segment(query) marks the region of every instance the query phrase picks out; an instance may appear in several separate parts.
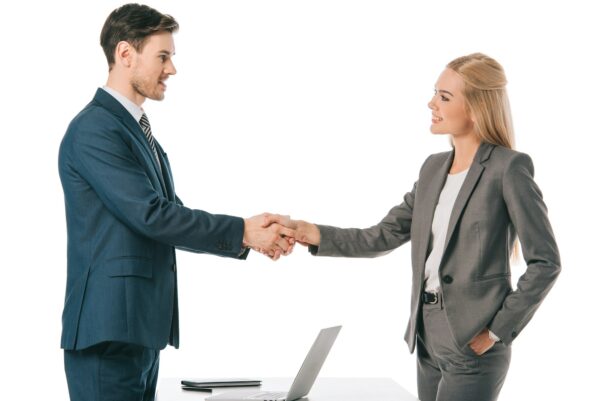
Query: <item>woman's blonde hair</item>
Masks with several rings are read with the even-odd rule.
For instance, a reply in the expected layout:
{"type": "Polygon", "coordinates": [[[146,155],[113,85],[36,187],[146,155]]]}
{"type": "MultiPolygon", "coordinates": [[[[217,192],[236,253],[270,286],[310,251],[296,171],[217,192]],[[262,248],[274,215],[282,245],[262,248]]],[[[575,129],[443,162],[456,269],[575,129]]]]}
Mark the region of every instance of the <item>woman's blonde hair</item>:
{"type": "MultiPolygon", "coordinates": [[[[514,149],[515,142],[510,105],[506,89],[507,82],[503,67],[494,59],[481,53],[475,53],[457,58],[446,66],[460,75],[464,82],[464,94],[466,102],[467,111],[473,113],[475,133],[481,141],[514,149]]],[[[516,261],[519,254],[518,237],[513,244],[511,261],[516,261]]]]}
{"type": "Polygon", "coordinates": [[[511,112],[506,87],[507,80],[502,66],[494,59],[481,53],[475,53],[457,58],[446,66],[460,75],[464,82],[464,94],[466,101],[467,110],[473,114],[475,121],[475,132],[479,139],[485,142],[502,146],[513,149],[515,145],[511,112]]]}

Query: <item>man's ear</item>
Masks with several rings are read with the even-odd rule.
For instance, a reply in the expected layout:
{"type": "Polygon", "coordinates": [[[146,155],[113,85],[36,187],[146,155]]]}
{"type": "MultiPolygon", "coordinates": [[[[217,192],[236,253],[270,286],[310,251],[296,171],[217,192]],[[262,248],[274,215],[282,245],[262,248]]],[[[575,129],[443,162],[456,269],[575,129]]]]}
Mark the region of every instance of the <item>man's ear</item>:
{"type": "Polygon", "coordinates": [[[125,67],[131,67],[133,60],[135,50],[128,41],[120,41],[117,45],[115,49],[115,63],[121,64],[125,67]]]}

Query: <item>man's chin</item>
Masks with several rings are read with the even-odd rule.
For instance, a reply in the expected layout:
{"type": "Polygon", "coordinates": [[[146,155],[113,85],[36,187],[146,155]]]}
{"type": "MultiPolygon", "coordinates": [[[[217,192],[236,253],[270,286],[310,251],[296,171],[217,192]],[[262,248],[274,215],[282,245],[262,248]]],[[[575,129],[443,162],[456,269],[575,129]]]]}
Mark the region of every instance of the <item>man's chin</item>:
{"type": "Polygon", "coordinates": [[[164,92],[160,92],[162,93],[155,93],[147,97],[149,98],[149,99],[157,101],[161,101],[163,100],[165,96],[164,92]]]}

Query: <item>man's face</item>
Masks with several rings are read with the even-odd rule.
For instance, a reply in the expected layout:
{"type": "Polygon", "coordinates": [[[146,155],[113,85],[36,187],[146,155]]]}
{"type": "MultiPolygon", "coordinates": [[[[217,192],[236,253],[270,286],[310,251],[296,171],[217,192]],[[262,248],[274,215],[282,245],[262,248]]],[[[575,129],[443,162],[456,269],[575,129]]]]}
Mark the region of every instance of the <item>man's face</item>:
{"type": "Polygon", "coordinates": [[[175,52],[174,40],[172,34],[168,32],[161,32],[148,37],[141,51],[137,53],[133,48],[132,69],[130,83],[135,92],[143,97],[155,100],[163,100],[166,89],[166,81],[170,75],[174,75],[176,71],[172,58],[175,52]]]}

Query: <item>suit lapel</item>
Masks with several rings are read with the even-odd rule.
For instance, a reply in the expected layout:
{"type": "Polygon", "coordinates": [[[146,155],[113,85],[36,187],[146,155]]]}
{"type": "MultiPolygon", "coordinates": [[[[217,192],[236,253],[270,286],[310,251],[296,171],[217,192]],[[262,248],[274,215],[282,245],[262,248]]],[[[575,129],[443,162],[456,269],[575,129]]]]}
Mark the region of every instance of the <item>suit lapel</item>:
{"type": "Polygon", "coordinates": [[[146,156],[145,158],[147,163],[151,164],[160,183],[163,194],[167,195],[167,191],[163,176],[160,168],[148,141],[139,124],[127,110],[111,95],[102,89],[99,88],[96,93],[94,99],[119,118],[132,134],[138,145],[145,149],[146,156]]]}
{"type": "Polygon", "coordinates": [[[144,133],[141,127],[137,121],[127,112],[127,118],[123,118],[123,122],[127,127],[134,135],[136,139],[146,151],[146,159],[150,161],[155,173],[159,179],[164,194],[166,194],[166,187],[161,169],[156,158],[144,133]]]}
{"type": "Polygon", "coordinates": [[[489,157],[490,154],[494,147],[494,145],[482,143],[478,149],[468,173],[463,184],[460,189],[455,202],[451,213],[446,237],[444,247],[444,254],[445,254],[448,244],[456,228],[458,222],[485,168],[483,164],[489,157]]]}
{"type": "Polygon", "coordinates": [[[421,271],[424,271],[424,267],[432,234],[431,230],[434,213],[439,199],[440,194],[445,183],[447,175],[454,157],[454,151],[450,151],[447,158],[442,164],[433,167],[432,171],[425,174],[420,179],[423,183],[428,183],[423,197],[421,221],[423,222],[423,228],[420,241],[421,247],[419,254],[418,266],[422,267],[421,271]]]}
{"type": "Polygon", "coordinates": [[[166,189],[167,196],[170,201],[175,201],[176,197],[175,196],[174,183],[169,162],[166,154],[160,145],[156,140],[155,142],[160,160],[161,160],[163,176],[166,189]]]}

